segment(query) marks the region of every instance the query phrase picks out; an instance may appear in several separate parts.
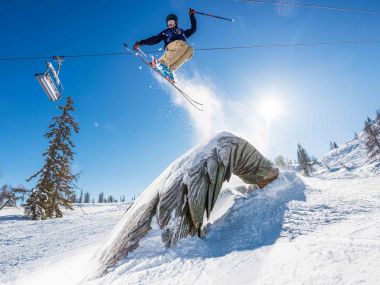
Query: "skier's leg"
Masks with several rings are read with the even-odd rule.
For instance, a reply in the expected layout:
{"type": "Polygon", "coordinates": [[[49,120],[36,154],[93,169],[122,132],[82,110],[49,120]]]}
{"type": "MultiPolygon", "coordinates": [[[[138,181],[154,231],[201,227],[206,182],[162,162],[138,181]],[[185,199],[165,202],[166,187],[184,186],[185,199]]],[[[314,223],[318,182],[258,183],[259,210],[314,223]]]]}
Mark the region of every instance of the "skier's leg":
{"type": "Polygon", "coordinates": [[[191,59],[194,51],[192,47],[191,46],[187,46],[187,48],[184,54],[175,62],[170,66],[171,70],[175,71],[176,70],[180,67],[186,62],[191,59]]]}
{"type": "Polygon", "coordinates": [[[185,53],[188,46],[185,41],[177,40],[172,42],[166,47],[164,55],[159,59],[159,62],[171,68],[171,65],[179,59],[185,53]]]}

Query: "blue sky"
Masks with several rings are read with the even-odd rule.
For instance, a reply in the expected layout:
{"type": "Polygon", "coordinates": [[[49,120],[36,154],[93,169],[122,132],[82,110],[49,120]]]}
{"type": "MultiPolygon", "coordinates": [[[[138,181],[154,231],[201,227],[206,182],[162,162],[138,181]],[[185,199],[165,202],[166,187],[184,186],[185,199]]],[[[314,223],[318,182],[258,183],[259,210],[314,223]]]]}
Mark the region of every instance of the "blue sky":
{"type": "MultiPolygon", "coordinates": [[[[192,60],[182,68],[181,73],[189,79],[198,74],[212,85],[215,98],[223,103],[222,109],[228,109],[228,130],[241,129],[256,136],[253,140],[270,159],[279,154],[294,158],[298,141],[312,154],[321,157],[328,149],[329,141],[334,140],[339,144],[351,139],[355,131],[361,131],[366,115],[374,115],[380,101],[380,44],[348,45],[282,48],[268,48],[221,51],[196,51],[192,60]],[[236,117],[238,110],[230,105],[244,105],[247,116],[258,113],[256,104],[269,96],[273,96],[281,102],[283,112],[269,124],[256,118],[252,124],[240,123],[242,117],[236,117]],[[264,141],[255,129],[267,126],[264,141]],[[247,109],[247,100],[253,110],[247,109]]],[[[379,39],[380,16],[375,14],[349,13],[317,9],[295,8],[280,11],[272,5],[258,5],[233,1],[187,1],[16,1],[0,2],[0,18],[1,32],[0,57],[9,57],[114,52],[123,52],[122,42],[132,43],[157,33],[166,27],[164,20],[167,14],[176,13],[180,19],[180,26],[186,28],[190,25],[187,13],[188,7],[236,19],[234,23],[198,16],[198,32],[188,40],[196,48],[218,47],[260,44],[379,39]]],[[[96,197],[100,191],[110,194],[131,196],[140,192],[176,158],[199,141],[199,131],[194,125],[203,115],[191,115],[184,107],[173,104],[170,92],[155,80],[145,68],[139,69],[140,64],[133,56],[67,58],[60,75],[65,88],[64,96],[72,96],[76,109],[74,116],[80,124],[81,132],[73,139],[77,145],[74,170],[83,172],[78,185],[96,197]]],[[[1,183],[33,185],[25,182],[26,178],[41,167],[43,162],[41,155],[48,146],[43,136],[51,119],[56,113],[55,105],[47,99],[34,77],[34,73],[43,72],[45,68],[44,60],[0,62],[0,153],[1,183]]],[[[321,1],[320,4],[380,10],[379,1],[321,1]]],[[[163,45],[145,48],[152,51],[163,45]]],[[[205,112],[211,114],[214,110],[206,107],[205,112]]]]}

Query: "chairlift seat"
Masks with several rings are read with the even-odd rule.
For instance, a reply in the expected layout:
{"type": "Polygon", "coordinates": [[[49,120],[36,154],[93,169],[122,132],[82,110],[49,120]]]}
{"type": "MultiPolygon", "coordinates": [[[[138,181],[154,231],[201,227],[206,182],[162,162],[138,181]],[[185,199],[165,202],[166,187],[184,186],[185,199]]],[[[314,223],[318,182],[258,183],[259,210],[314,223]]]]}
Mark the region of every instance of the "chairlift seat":
{"type": "Polygon", "coordinates": [[[53,65],[48,61],[46,62],[47,68],[46,72],[44,73],[35,74],[35,76],[37,80],[50,100],[54,102],[60,99],[62,95],[63,89],[64,89],[58,77],[61,65],[62,65],[62,57],[55,57],[55,58],[58,63],[58,71],[55,70],[53,65]]]}
{"type": "Polygon", "coordinates": [[[41,74],[36,74],[35,76],[37,80],[40,84],[46,94],[50,100],[54,102],[60,99],[61,98],[61,94],[55,85],[49,73],[43,73],[41,74]]]}

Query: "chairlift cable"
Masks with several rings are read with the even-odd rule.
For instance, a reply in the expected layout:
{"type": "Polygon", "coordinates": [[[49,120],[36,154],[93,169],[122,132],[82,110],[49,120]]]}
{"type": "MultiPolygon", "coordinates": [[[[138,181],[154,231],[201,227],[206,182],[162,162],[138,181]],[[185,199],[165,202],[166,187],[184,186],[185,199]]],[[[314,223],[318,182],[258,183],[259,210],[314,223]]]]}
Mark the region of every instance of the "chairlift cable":
{"type": "Polygon", "coordinates": [[[344,12],[359,13],[380,14],[380,11],[364,9],[359,9],[346,7],[328,6],[318,4],[300,3],[295,3],[279,1],[255,0],[237,0],[240,2],[246,2],[254,4],[262,4],[279,5],[284,6],[301,7],[319,9],[334,10],[344,12]]]}
{"type": "MultiPolygon", "coordinates": [[[[201,48],[196,48],[193,50],[200,51],[228,50],[241,49],[267,48],[287,48],[291,47],[314,46],[342,45],[359,44],[379,44],[380,40],[361,40],[357,41],[335,41],[300,43],[286,43],[264,44],[259,44],[240,46],[221,47],[201,48]]],[[[112,52],[110,53],[95,53],[81,54],[63,55],[59,57],[66,58],[99,57],[115,56],[126,55],[131,55],[126,52],[112,52]]],[[[55,56],[37,56],[33,57],[8,57],[0,58],[0,61],[22,61],[44,59],[54,59],[55,56]]],[[[152,50],[144,53],[151,54],[163,52],[159,50],[152,50]]]]}
{"type": "Polygon", "coordinates": [[[253,45],[239,46],[225,47],[203,48],[196,49],[196,50],[201,51],[221,50],[242,49],[263,48],[287,48],[292,47],[313,46],[317,46],[338,45],[361,44],[363,44],[380,43],[380,40],[365,40],[361,41],[347,41],[325,42],[321,42],[299,43],[285,43],[271,44],[253,45]]]}

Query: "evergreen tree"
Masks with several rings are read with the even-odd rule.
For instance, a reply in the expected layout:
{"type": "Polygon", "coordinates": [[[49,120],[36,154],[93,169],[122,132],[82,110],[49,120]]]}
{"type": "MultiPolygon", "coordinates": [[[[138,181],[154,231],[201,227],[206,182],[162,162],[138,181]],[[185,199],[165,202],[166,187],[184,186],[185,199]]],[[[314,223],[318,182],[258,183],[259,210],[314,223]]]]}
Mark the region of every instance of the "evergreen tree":
{"type": "Polygon", "coordinates": [[[83,190],[81,190],[79,198],[78,203],[83,203],[83,190]]]}
{"type": "Polygon", "coordinates": [[[370,158],[374,158],[378,157],[379,161],[380,159],[380,126],[377,125],[376,121],[371,120],[368,116],[366,122],[365,120],[364,135],[365,133],[364,139],[367,150],[367,154],[368,153],[370,158]]]}
{"type": "Polygon", "coordinates": [[[103,203],[104,201],[104,194],[102,191],[99,195],[98,199],[98,203],[103,203]]]}
{"type": "Polygon", "coordinates": [[[336,143],[335,141],[333,144],[334,149],[339,148],[337,144],[336,143]]]}
{"type": "Polygon", "coordinates": [[[13,207],[17,206],[17,202],[18,200],[22,200],[24,199],[24,195],[29,191],[22,186],[14,187],[4,184],[0,190],[0,210],[5,207],[13,207]]]}
{"type": "Polygon", "coordinates": [[[332,141],[330,141],[330,145],[329,149],[332,150],[334,149],[334,145],[332,141]]]}
{"type": "Polygon", "coordinates": [[[92,200],[92,204],[96,203],[95,202],[94,197],[92,200]]]}
{"type": "Polygon", "coordinates": [[[355,140],[358,139],[358,135],[356,131],[354,134],[354,138],[355,140]]]}
{"type": "Polygon", "coordinates": [[[312,172],[311,164],[311,160],[305,149],[299,144],[298,143],[297,155],[298,163],[299,163],[301,168],[303,171],[305,176],[310,176],[312,172]]]}
{"type": "Polygon", "coordinates": [[[287,169],[293,169],[293,161],[291,159],[287,159],[286,157],[286,165],[287,169]]]}
{"type": "Polygon", "coordinates": [[[87,191],[84,195],[84,203],[90,203],[90,193],[88,192],[87,191]]]}
{"type": "Polygon", "coordinates": [[[76,203],[77,201],[76,193],[73,193],[72,198],[71,196],[71,201],[72,203],[76,203]]]}
{"type": "Polygon", "coordinates": [[[275,157],[275,164],[279,167],[283,169],[286,168],[286,163],[284,157],[281,155],[277,155],[279,156],[275,157]]]}
{"type": "Polygon", "coordinates": [[[49,129],[45,136],[49,141],[49,146],[47,150],[43,155],[45,162],[41,170],[32,175],[27,181],[39,177],[38,181],[26,203],[25,208],[25,214],[33,219],[42,219],[62,217],[61,207],[72,209],[71,204],[71,198],[74,192],[73,189],[76,187],[74,183],[77,179],[77,175],[72,174],[70,165],[74,158],[74,153],[72,150],[75,146],[71,139],[72,132],[79,133],[79,128],[78,123],[76,123],[70,113],[74,110],[72,98],[68,97],[65,106],[57,106],[61,114],[53,118],[53,123],[48,127],[49,129]]]}

